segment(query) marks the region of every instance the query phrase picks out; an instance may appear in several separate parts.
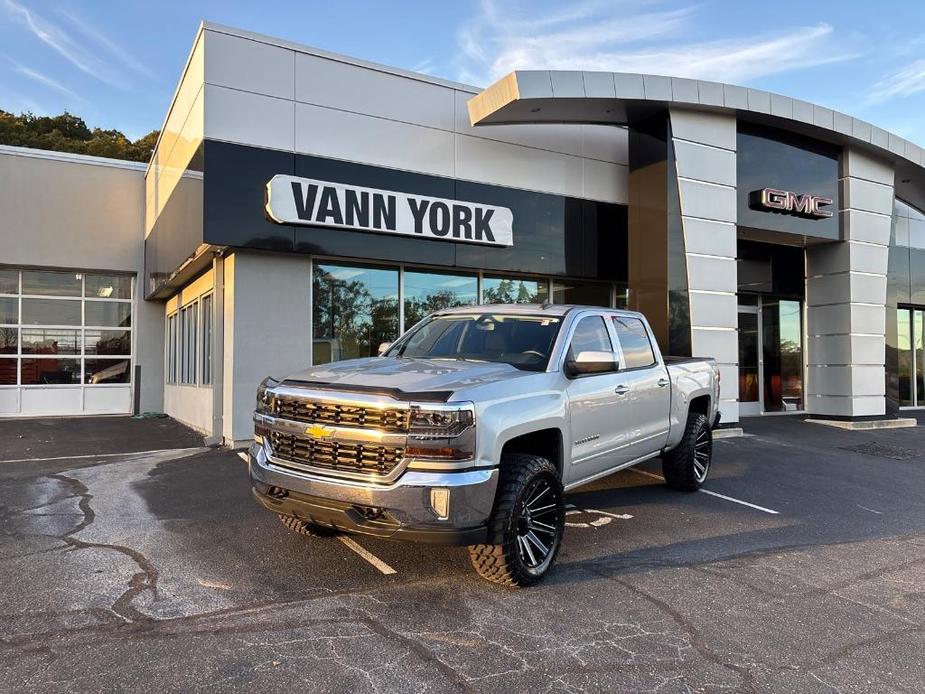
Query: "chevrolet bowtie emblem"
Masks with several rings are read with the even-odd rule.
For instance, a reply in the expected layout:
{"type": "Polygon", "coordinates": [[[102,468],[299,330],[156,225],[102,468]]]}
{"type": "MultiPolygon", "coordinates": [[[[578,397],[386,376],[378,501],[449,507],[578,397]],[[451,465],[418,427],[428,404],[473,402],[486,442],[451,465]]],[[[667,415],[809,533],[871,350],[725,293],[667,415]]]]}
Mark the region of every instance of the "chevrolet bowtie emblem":
{"type": "Polygon", "coordinates": [[[327,438],[333,435],[335,431],[334,427],[330,427],[319,424],[313,424],[305,429],[305,434],[315,438],[327,438]]]}

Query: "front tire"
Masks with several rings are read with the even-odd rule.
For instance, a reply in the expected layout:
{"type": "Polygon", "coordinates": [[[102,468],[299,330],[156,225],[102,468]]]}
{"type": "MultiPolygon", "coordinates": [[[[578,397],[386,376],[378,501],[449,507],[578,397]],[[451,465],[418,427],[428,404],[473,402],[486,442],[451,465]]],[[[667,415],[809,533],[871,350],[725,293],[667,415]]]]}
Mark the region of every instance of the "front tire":
{"type": "Polygon", "coordinates": [[[565,519],[562,484],[556,469],[546,458],[521,453],[502,456],[500,478],[493,512],[488,525],[488,543],[469,546],[469,556],[473,567],[482,578],[503,585],[513,587],[525,587],[536,584],[544,577],[553,563],[561,545],[565,519]]]}
{"type": "Polygon", "coordinates": [[[707,478],[712,460],[712,431],[705,415],[690,412],[682,439],[676,447],[662,456],[662,470],[667,485],[676,490],[692,492],[699,490],[707,478]]]}

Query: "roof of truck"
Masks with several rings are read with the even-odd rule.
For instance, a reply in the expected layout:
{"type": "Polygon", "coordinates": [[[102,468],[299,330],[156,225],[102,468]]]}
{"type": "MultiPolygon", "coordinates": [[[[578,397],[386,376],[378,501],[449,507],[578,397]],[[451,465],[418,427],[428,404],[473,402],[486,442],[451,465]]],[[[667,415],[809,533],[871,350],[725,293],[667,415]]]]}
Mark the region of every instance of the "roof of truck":
{"type": "MultiPolygon", "coordinates": [[[[583,309],[615,311],[619,309],[596,306],[571,304],[483,304],[455,307],[436,311],[434,315],[485,313],[494,313],[520,315],[539,314],[561,317],[573,310],[583,309]]],[[[619,310],[623,313],[634,313],[627,311],[619,310]]]]}

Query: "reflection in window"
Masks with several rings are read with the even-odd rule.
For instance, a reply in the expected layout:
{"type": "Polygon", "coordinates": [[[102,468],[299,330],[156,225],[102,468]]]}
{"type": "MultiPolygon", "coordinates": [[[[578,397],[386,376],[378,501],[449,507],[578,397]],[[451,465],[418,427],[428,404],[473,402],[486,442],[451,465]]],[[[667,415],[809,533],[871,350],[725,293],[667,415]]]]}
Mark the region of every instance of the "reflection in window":
{"type": "Polygon", "coordinates": [[[22,354],[59,354],[80,355],[80,331],[74,330],[51,328],[23,328],[22,333],[22,354]]]}
{"type": "Polygon", "coordinates": [[[0,269],[0,294],[19,294],[19,270],[0,269]]]}
{"type": "Polygon", "coordinates": [[[604,320],[601,316],[587,316],[579,321],[575,329],[569,348],[568,359],[575,360],[581,352],[591,351],[600,351],[611,352],[613,348],[604,320]]]}
{"type": "Polygon", "coordinates": [[[477,278],[473,276],[407,271],[404,274],[404,311],[405,329],[408,329],[432,312],[452,307],[477,304],[477,278]]]}
{"type": "Polygon", "coordinates": [[[52,358],[23,358],[21,362],[21,385],[29,385],[80,384],[80,360],[69,358],[64,359],[52,358]]]}
{"type": "Polygon", "coordinates": [[[624,360],[623,368],[627,369],[647,367],[655,364],[655,357],[646,328],[641,320],[628,317],[614,317],[613,322],[621,348],[624,360]]]}
{"type": "Polygon", "coordinates": [[[18,350],[18,332],[17,328],[11,327],[0,328],[0,354],[16,354],[18,350]]]}
{"type": "Polygon", "coordinates": [[[121,302],[91,301],[85,303],[85,324],[89,326],[126,327],[131,326],[131,303],[121,302]]]}
{"type": "Polygon", "coordinates": [[[22,293],[28,295],[61,296],[80,297],[82,289],[82,277],[81,273],[68,272],[25,270],[22,273],[22,293]]]}
{"type": "Polygon", "coordinates": [[[84,363],[84,382],[89,385],[112,383],[129,383],[129,379],[130,360],[98,359],[86,359],[84,363]]]}
{"type": "Polygon", "coordinates": [[[611,305],[611,285],[607,284],[578,282],[574,281],[553,281],[553,302],[557,304],[571,304],[610,307],[611,305]]]}
{"type": "Polygon", "coordinates": [[[212,385],[212,312],[213,296],[210,294],[202,298],[202,314],[201,318],[202,324],[201,357],[201,384],[206,385],[212,385]]]}
{"type": "Polygon", "coordinates": [[[18,361],[14,358],[4,358],[0,357],[0,385],[17,385],[17,378],[18,361]]]}
{"type": "Polygon", "coordinates": [[[95,298],[131,299],[132,294],[132,279],[130,276],[118,275],[101,275],[87,274],[85,277],[85,296],[95,298]]]}
{"type": "Polygon", "coordinates": [[[31,298],[22,298],[22,324],[27,325],[70,325],[77,326],[81,325],[81,312],[82,302],[78,300],[66,300],[31,298]]]}
{"type": "Polygon", "coordinates": [[[84,333],[85,349],[85,354],[112,355],[131,355],[131,333],[127,331],[113,331],[93,329],[86,329],[84,333]]]}
{"type": "Polygon", "coordinates": [[[319,364],[344,359],[377,356],[380,343],[394,341],[399,334],[398,315],[398,269],[382,269],[324,264],[316,264],[313,273],[313,364],[319,364]]]}
{"type": "Polygon", "coordinates": [[[0,297],[0,324],[17,324],[19,319],[19,299],[12,297],[0,297]]]}
{"type": "Polygon", "coordinates": [[[487,304],[547,303],[549,297],[548,290],[548,282],[544,280],[528,280],[516,278],[502,278],[484,277],[482,284],[482,303],[487,304]]]}

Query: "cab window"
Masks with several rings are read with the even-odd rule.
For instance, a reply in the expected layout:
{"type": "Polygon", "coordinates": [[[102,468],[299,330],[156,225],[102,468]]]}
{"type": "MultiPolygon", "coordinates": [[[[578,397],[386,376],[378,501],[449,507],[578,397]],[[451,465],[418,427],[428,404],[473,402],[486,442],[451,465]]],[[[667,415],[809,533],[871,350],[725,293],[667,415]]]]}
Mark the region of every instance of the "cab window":
{"type": "Polygon", "coordinates": [[[580,320],[576,327],[572,337],[567,358],[573,361],[581,352],[590,351],[598,351],[613,352],[613,347],[603,317],[599,316],[586,316],[580,320]]]}
{"type": "Polygon", "coordinates": [[[636,318],[620,316],[613,316],[613,322],[617,336],[622,349],[624,363],[622,368],[627,369],[647,367],[656,364],[655,355],[645,326],[642,321],[636,318]]]}

